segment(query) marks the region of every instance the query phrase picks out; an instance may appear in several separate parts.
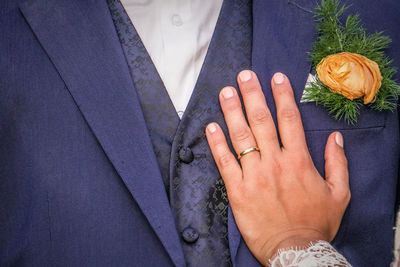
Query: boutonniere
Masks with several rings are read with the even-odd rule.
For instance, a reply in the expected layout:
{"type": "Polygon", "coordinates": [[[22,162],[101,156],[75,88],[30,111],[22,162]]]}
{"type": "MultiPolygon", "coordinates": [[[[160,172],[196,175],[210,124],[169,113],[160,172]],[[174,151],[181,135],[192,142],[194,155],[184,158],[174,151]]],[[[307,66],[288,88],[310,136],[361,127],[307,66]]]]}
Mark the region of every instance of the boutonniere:
{"type": "Polygon", "coordinates": [[[371,109],[379,111],[396,109],[398,97],[400,93],[400,85],[392,79],[396,71],[391,65],[391,60],[385,56],[384,51],[392,41],[381,32],[368,34],[362,25],[358,14],[348,16],[343,25],[339,19],[347,7],[339,5],[339,0],[322,0],[321,5],[316,7],[315,16],[317,22],[318,38],[314,44],[309,55],[317,73],[315,79],[307,84],[302,101],[315,101],[317,105],[323,105],[336,120],[343,120],[350,124],[355,124],[358,118],[360,106],[364,105],[371,109]]]}

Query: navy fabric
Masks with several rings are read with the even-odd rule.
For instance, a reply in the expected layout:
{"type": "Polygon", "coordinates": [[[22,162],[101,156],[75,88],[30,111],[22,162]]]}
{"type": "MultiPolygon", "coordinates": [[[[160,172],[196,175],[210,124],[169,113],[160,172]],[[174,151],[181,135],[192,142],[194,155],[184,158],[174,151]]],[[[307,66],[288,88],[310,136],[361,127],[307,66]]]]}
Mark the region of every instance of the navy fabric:
{"type": "Polygon", "coordinates": [[[170,167],[171,187],[170,197],[172,210],[179,232],[183,232],[188,226],[196,229],[200,235],[199,240],[194,244],[183,243],[184,255],[188,255],[189,265],[200,266],[227,266],[231,264],[227,224],[228,218],[228,200],[224,185],[213,159],[205,135],[205,126],[212,121],[216,121],[226,129],[218,99],[219,92],[225,85],[236,85],[236,77],[239,70],[251,68],[252,30],[252,6],[250,0],[230,0],[223,3],[214,33],[201,71],[196,85],[188,105],[180,123],[172,147],[172,155],[170,167]],[[188,163],[179,156],[182,150],[190,149],[194,155],[194,160],[188,163]]]}
{"type": "MultiPolygon", "coordinates": [[[[325,109],[312,103],[299,103],[311,65],[307,60],[309,50],[316,37],[313,18],[311,13],[316,3],[312,1],[303,0],[289,1],[275,1],[253,0],[253,69],[259,76],[269,107],[274,107],[270,83],[271,76],[279,70],[290,77],[302,117],[309,149],[316,168],[324,176],[324,147],[329,134],[335,130],[340,130],[344,137],[346,155],[348,159],[352,198],[333,244],[354,266],[389,266],[393,255],[393,230],[395,211],[396,188],[398,177],[399,153],[399,120],[397,112],[378,112],[366,109],[361,109],[358,123],[353,126],[333,120],[325,109]]],[[[400,1],[362,1],[354,0],[342,3],[352,4],[345,14],[358,12],[368,32],[385,31],[393,40],[391,48],[386,51],[388,56],[392,58],[396,67],[400,67],[400,30],[400,1]]],[[[238,252],[237,262],[243,263],[248,259],[245,253],[238,252]]],[[[276,117],[275,108],[271,108],[272,114],[276,117]]],[[[399,72],[395,79],[400,80],[399,72]]]]}
{"type": "Polygon", "coordinates": [[[181,124],[179,119],[163,84],[153,64],[129,18],[120,2],[115,0],[109,0],[111,13],[139,96],[141,105],[153,145],[166,186],[171,185],[169,193],[173,212],[178,231],[182,236],[182,244],[186,261],[189,266],[231,266],[227,231],[228,201],[225,189],[204,136],[205,122],[209,121],[211,116],[221,122],[223,121],[219,108],[218,97],[219,89],[226,84],[234,84],[238,71],[250,68],[252,31],[251,4],[246,0],[226,1],[222,7],[215,31],[215,36],[211,42],[207,55],[190,103],[187,108],[181,124]],[[219,72],[222,67],[225,73],[215,80],[215,73],[219,72]],[[210,107],[207,111],[203,111],[204,106],[210,107]],[[165,181],[170,176],[171,182],[165,181]],[[171,157],[171,148],[173,152],[171,157]]]}
{"type": "Polygon", "coordinates": [[[169,170],[171,154],[171,148],[180,120],[171,101],[163,83],[152,61],[121,3],[117,0],[108,0],[108,2],[115,27],[125,55],[136,90],[137,90],[141,106],[157,160],[168,195],[169,195],[169,170]]]}
{"type": "Polygon", "coordinates": [[[105,266],[114,265],[127,266],[132,264],[156,266],[174,264],[178,266],[185,266],[183,254],[165,190],[134,86],[111,17],[106,1],[44,1],[15,2],[1,2],[1,40],[0,49],[6,56],[1,58],[1,92],[8,97],[1,98],[1,161],[7,163],[1,165],[1,224],[0,259],[4,265],[13,264],[31,266],[105,266]]]}
{"type": "MultiPolygon", "coordinates": [[[[88,0],[2,0],[0,5],[0,200],[0,266],[186,266],[181,243],[139,101],[106,1],[88,0]]],[[[327,137],[332,130],[341,130],[344,136],[346,153],[349,163],[352,199],[334,244],[354,266],[389,266],[392,256],[394,209],[399,160],[399,125],[397,112],[378,112],[362,109],[358,125],[352,126],[332,120],[324,109],[312,103],[303,103],[299,105],[303,119],[309,148],[317,169],[324,175],[323,150],[327,137]]],[[[311,66],[306,56],[315,38],[312,9],[315,2],[306,0],[287,1],[275,0],[253,0],[252,68],[259,75],[267,101],[275,117],[275,111],[269,80],[275,71],[285,72],[291,79],[296,99],[300,99],[311,66]]],[[[393,40],[392,48],[387,51],[397,67],[400,67],[400,32],[398,28],[400,4],[397,0],[377,1],[354,0],[348,12],[359,12],[369,32],[384,30],[393,40]]],[[[228,216],[228,235],[230,254],[234,266],[260,266],[242,240],[229,209],[228,216]]],[[[205,101],[203,106],[191,115],[185,114],[181,122],[190,130],[215,120],[221,122],[220,110],[205,101]],[[210,116],[201,121],[194,118],[210,110],[210,116]]],[[[218,81],[225,73],[223,64],[213,78],[218,81]]],[[[213,101],[214,95],[203,95],[213,101]]],[[[195,149],[194,156],[200,153],[195,149]]]]}

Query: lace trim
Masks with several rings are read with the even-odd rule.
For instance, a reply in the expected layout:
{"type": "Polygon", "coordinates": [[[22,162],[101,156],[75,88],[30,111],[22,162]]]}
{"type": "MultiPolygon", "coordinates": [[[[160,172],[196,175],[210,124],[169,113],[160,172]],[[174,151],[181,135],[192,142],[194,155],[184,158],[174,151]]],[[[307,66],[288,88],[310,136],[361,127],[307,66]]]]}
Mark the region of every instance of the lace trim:
{"type": "Polygon", "coordinates": [[[400,265],[400,212],[399,210],[397,214],[396,227],[394,227],[395,232],[394,251],[394,259],[390,266],[393,267],[399,267],[400,265]]]}
{"type": "Polygon", "coordinates": [[[332,267],[351,267],[350,263],[326,241],[318,241],[315,243],[310,243],[308,248],[299,250],[297,249],[279,250],[277,254],[270,260],[268,266],[275,267],[323,267],[327,266],[332,267]]]}

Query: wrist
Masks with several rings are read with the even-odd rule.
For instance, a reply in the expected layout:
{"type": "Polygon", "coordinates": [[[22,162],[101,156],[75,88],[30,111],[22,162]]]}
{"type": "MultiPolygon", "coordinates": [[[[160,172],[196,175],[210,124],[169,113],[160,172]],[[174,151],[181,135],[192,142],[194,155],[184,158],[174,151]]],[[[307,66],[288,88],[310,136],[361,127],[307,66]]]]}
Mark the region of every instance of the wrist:
{"type": "Polygon", "coordinates": [[[280,234],[275,237],[273,242],[269,242],[271,245],[269,249],[267,248],[264,255],[266,255],[267,262],[280,252],[278,251],[292,249],[300,250],[308,248],[312,243],[322,240],[327,241],[327,238],[320,232],[316,230],[312,229],[297,229],[295,230],[291,230],[280,234]]]}

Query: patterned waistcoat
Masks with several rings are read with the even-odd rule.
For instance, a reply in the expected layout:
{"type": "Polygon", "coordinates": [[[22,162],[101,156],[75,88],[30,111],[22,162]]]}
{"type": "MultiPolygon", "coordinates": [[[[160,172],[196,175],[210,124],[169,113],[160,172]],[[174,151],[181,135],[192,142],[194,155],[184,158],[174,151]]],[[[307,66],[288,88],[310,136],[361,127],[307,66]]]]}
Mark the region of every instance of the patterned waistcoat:
{"type": "Polygon", "coordinates": [[[231,266],[228,240],[227,223],[228,201],[224,185],[214,162],[205,137],[205,126],[213,120],[226,128],[218,101],[218,95],[221,88],[228,85],[236,85],[236,76],[239,70],[251,68],[252,13],[251,15],[251,0],[230,0],[224,1],[208,51],[196,85],[186,110],[181,121],[179,118],[164,86],[141,40],[119,0],[108,0],[114,23],[124,51],[139,98],[169,199],[178,232],[181,234],[182,245],[186,261],[189,266],[231,266]]]}

